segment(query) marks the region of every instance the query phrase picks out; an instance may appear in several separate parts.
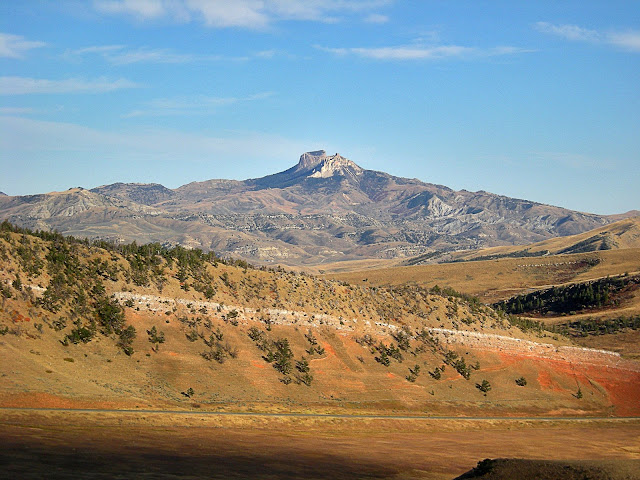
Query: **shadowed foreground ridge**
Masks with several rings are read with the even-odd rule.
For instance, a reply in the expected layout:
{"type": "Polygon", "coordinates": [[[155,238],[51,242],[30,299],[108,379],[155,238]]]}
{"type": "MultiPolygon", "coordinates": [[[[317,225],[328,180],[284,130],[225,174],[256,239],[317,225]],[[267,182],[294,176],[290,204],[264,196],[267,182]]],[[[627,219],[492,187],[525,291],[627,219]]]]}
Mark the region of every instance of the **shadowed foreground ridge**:
{"type": "Polygon", "coordinates": [[[479,462],[477,466],[468,472],[453,480],[469,480],[473,479],[496,480],[510,480],[514,479],[523,480],[635,480],[640,478],[640,460],[559,461],[516,459],[486,459],[479,462]]]}
{"type": "Polygon", "coordinates": [[[632,450],[638,434],[638,420],[527,421],[513,420],[457,420],[364,418],[323,418],[197,415],[179,416],[171,413],[52,411],[0,409],[0,477],[28,479],[94,479],[123,478],[162,479],[281,479],[344,480],[357,479],[450,480],[470,469],[480,458],[513,456],[519,458],[544,456],[557,462],[535,462],[510,470],[500,470],[511,476],[477,478],[549,479],[562,478],[629,480],[637,478],[638,463],[632,450]],[[570,465],[569,473],[583,466],[588,475],[580,477],[543,476],[550,470],[536,470],[541,463],[557,466],[570,465]],[[585,458],[597,458],[603,461],[579,462],[585,458]],[[600,471],[616,476],[595,476],[600,471]],[[537,473],[537,477],[522,476],[528,472],[537,473]]]}

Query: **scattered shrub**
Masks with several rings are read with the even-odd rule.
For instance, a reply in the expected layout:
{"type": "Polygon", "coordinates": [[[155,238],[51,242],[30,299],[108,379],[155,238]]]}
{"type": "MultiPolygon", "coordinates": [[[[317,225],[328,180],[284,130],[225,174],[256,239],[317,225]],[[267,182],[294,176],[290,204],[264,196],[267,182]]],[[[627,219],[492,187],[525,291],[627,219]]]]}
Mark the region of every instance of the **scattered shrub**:
{"type": "Polygon", "coordinates": [[[154,326],[149,330],[147,330],[148,338],[149,342],[153,345],[152,349],[157,353],[159,349],[159,344],[165,343],[165,337],[164,332],[157,330],[156,326],[154,326]]]}
{"type": "Polygon", "coordinates": [[[441,374],[444,369],[443,368],[435,367],[436,368],[432,371],[430,371],[428,372],[431,377],[437,380],[440,380],[441,378],[441,374]]]}
{"type": "Polygon", "coordinates": [[[409,382],[415,382],[420,372],[420,365],[416,364],[413,368],[409,368],[409,373],[410,374],[405,377],[409,382]]]}
{"type": "Polygon", "coordinates": [[[475,386],[486,396],[486,393],[490,391],[491,387],[490,382],[485,379],[483,379],[481,383],[477,383],[475,386]]]}
{"type": "Polygon", "coordinates": [[[129,325],[124,329],[120,332],[118,341],[116,346],[120,347],[127,356],[131,356],[134,352],[132,344],[136,336],[136,332],[135,327],[129,325]]]}
{"type": "Polygon", "coordinates": [[[185,335],[187,339],[191,342],[194,342],[198,340],[199,336],[198,332],[196,330],[192,330],[185,334],[185,335]]]}
{"type": "Polygon", "coordinates": [[[192,387],[190,387],[185,391],[181,392],[182,395],[188,398],[191,398],[195,393],[195,392],[192,387]]]}

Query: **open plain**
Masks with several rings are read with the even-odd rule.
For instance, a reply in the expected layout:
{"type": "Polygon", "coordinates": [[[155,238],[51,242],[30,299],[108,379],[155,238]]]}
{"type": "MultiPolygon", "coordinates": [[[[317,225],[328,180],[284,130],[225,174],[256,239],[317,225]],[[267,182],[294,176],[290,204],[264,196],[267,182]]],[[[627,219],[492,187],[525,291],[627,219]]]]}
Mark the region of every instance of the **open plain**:
{"type": "Polygon", "coordinates": [[[640,470],[640,419],[452,419],[316,416],[220,415],[195,412],[19,410],[3,408],[0,412],[0,467],[9,477],[30,479],[46,478],[149,478],[172,479],[192,478],[319,479],[451,479],[468,471],[481,459],[502,457],[555,460],[610,460],[628,472],[630,476],[610,478],[636,478],[640,470]]]}

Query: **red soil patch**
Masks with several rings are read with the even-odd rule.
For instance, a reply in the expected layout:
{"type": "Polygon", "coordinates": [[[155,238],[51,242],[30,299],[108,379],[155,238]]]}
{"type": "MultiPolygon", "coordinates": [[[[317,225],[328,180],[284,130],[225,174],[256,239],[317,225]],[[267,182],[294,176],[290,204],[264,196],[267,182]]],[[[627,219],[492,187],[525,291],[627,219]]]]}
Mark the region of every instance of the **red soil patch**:
{"type": "Polygon", "coordinates": [[[564,390],[554,381],[553,381],[549,372],[545,370],[543,370],[538,373],[537,380],[542,390],[550,390],[560,392],[564,390]]]}
{"type": "Polygon", "coordinates": [[[332,346],[328,343],[326,342],[322,342],[322,346],[329,355],[337,356],[336,355],[336,353],[332,346]]]}
{"type": "Polygon", "coordinates": [[[597,365],[538,357],[534,358],[526,355],[518,355],[499,353],[500,365],[482,369],[482,371],[493,371],[500,370],[507,366],[512,366],[521,362],[535,367],[538,372],[537,379],[541,390],[545,391],[566,392],[568,388],[564,388],[557,382],[568,378],[575,382],[576,387],[595,389],[601,391],[606,396],[612,407],[612,413],[618,416],[640,416],[640,372],[611,365],[597,365]]]}
{"type": "Polygon", "coordinates": [[[611,402],[615,407],[614,413],[618,416],[636,416],[640,415],[640,372],[636,372],[613,368],[590,366],[585,366],[584,370],[586,374],[606,390],[611,402]]]}
{"type": "Polygon", "coordinates": [[[72,408],[107,409],[130,408],[137,406],[132,403],[120,401],[116,402],[102,401],[97,401],[93,399],[86,400],[66,398],[50,394],[39,392],[26,392],[22,393],[16,393],[0,395],[0,406],[4,407],[25,408],[72,408]]]}
{"type": "Polygon", "coordinates": [[[253,360],[251,362],[252,366],[253,366],[257,368],[264,369],[265,367],[265,365],[253,360]]]}

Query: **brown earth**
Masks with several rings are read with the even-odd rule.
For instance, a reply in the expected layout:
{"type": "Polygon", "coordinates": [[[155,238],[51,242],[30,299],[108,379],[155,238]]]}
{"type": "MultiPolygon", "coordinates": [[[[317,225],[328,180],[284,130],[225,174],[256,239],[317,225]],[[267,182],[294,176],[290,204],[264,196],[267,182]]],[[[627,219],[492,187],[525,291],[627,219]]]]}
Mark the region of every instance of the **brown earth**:
{"type": "MultiPolygon", "coordinates": [[[[314,331],[325,352],[322,357],[310,359],[313,385],[284,385],[276,372],[246,335],[246,327],[226,328],[224,337],[239,349],[238,357],[220,364],[206,360],[199,355],[206,346],[184,339],[184,329],[173,321],[163,327],[168,341],[155,353],[146,339],[138,339],[134,345],[140,353],[130,359],[105,339],[80,346],[63,347],[55,338],[37,338],[6,336],[0,341],[0,406],[83,408],[190,408],[196,403],[201,409],[235,411],[368,412],[440,415],[592,415],[640,416],[640,368],[636,363],[613,356],[597,354],[593,359],[576,350],[532,350],[523,343],[504,344],[505,340],[493,340],[495,345],[445,344],[448,351],[456,351],[470,366],[478,362],[480,368],[466,381],[449,365],[438,381],[427,373],[442,364],[442,357],[430,351],[406,358],[402,363],[393,361],[389,367],[380,366],[366,347],[357,344],[352,334],[337,334],[327,327],[314,331]],[[421,373],[413,384],[405,378],[415,363],[421,365],[421,373]],[[485,378],[493,389],[484,396],[475,386],[485,378]],[[516,386],[515,379],[524,376],[528,382],[525,387],[516,386]],[[195,393],[190,399],[180,393],[193,386],[195,393]],[[584,398],[575,397],[579,388],[584,398]],[[522,345],[520,352],[513,346],[522,345]]],[[[297,359],[304,354],[305,338],[296,328],[275,325],[270,333],[275,337],[288,337],[297,359]]],[[[156,318],[136,313],[130,320],[140,332],[151,327],[156,318]]],[[[213,328],[225,325],[221,320],[213,328]]]]}
{"type": "Polygon", "coordinates": [[[156,478],[160,479],[205,478],[218,479],[241,478],[268,479],[451,479],[468,471],[484,458],[511,457],[542,460],[624,460],[635,476],[640,456],[640,422],[633,420],[536,421],[532,420],[440,420],[418,419],[284,417],[190,415],[125,412],[51,412],[0,410],[0,471],[6,477],[29,479],[44,478],[95,479],[118,478],[156,478]]]}
{"type": "Polygon", "coordinates": [[[493,260],[383,268],[331,274],[325,274],[326,278],[334,279],[360,285],[370,285],[374,286],[412,284],[430,288],[436,285],[451,287],[458,291],[479,297],[482,302],[491,303],[534,290],[571,283],[587,281],[605,277],[627,273],[631,274],[640,271],[640,248],[621,249],[575,254],[528,258],[502,258],[493,260]]]}
{"type": "Polygon", "coordinates": [[[503,246],[465,252],[456,252],[452,254],[452,258],[460,260],[468,260],[480,257],[499,255],[525,256],[532,253],[541,252],[552,254],[602,251],[616,249],[640,248],[640,216],[635,212],[628,212],[636,215],[629,218],[622,219],[608,225],[575,235],[561,236],[524,246],[503,246]]]}
{"type": "MultiPolygon", "coordinates": [[[[449,286],[461,292],[478,297],[484,303],[491,303],[536,290],[579,282],[584,282],[611,276],[640,272],[640,248],[621,248],[616,250],[605,250],[580,254],[558,255],[530,258],[503,258],[491,260],[372,269],[357,271],[346,271],[329,274],[325,277],[355,284],[378,286],[397,286],[405,284],[414,284],[427,288],[449,286]]],[[[537,317],[533,319],[551,325],[585,319],[607,319],[640,315],[640,291],[636,290],[620,298],[615,305],[567,316],[553,316],[537,317]]],[[[628,358],[635,359],[640,358],[639,342],[640,332],[631,330],[612,334],[575,338],[575,342],[583,347],[616,351],[628,358]]],[[[565,245],[560,238],[550,244],[565,245]]],[[[639,219],[633,219],[632,225],[638,227],[639,219]]],[[[628,244],[635,239],[625,237],[628,244]]]]}
{"type": "Polygon", "coordinates": [[[636,330],[630,330],[613,334],[581,337],[574,340],[584,347],[590,348],[605,349],[622,353],[626,357],[631,359],[640,360],[640,331],[636,330]]]}
{"type": "Polygon", "coordinates": [[[341,283],[289,272],[252,270],[219,263],[205,265],[215,292],[211,299],[177,281],[177,267],[162,263],[165,281],[160,289],[154,281],[143,287],[130,282],[128,261],[116,253],[74,244],[78,262],[104,262],[115,269],[104,282],[104,288],[124,305],[125,322],[137,331],[129,357],[117,345],[117,335],[98,333],[87,343],[63,345],[78,314],[67,307],[55,313],[45,309],[37,299],[51,279],[45,268],[35,277],[24,270],[25,258],[16,252],[19,244],[44,260],[50,245],[43,239],[10,233],[0,239],[2,250],[1,287],[12,295],[3,298],[0,313],[0,406],[90,406],[189,409],[240,411],[399,413],[425,415],[541,416],[556,415],[624,416],[638,414],[639,364],[605,352],[593,352],[572,348],[567,340],[547,332],[521,331],[488,307],[406,286],[387,289],[341,283]],[[248,333],[254,327],[268,340],[287,339],[294,357],[287,378],[277,371],[248,333]],[[205,357],[212,347],[214,333],[231,353],[218,362],[205,357]],[[433,374],[454,352],[469,370],[467,379],[457,372],[450,359],[441,375],[433,374]],[[312,381],[303,383],[295,362],[307,358],[312,381]],[[148,332],[154,327],[165,335],[165,342],[153,348],[148,332]],[[400,355],[383,364],[380,352],[393,346],[400,355]],[[310,353],[309,331],[324,353],[310,353]],[[400,340],[392,335],[405,331],[408,343],[399,350],[400,340]],[[477,386],[486,380],[492,388],[484,395],[477,386]],[[514,381],[523,376],[528,382],[523,388],[514,381]],[[23,287],[15,287],[15,276],[21,277],[23,287]],[[67,326],[58,328],[64,318],[67,326]]]}
{"type": "Polygon", "coordinates": [[[487,480],[510,480],[516,478],[520,480],[558,479],[567,480],[634,480],[640,473],[640,461],[629,460],[623,461],[596,461],[592,460],[580,461],[559,461],[512,459],[485,459],[470,471],[454,480],[464,480],[480,478],[487,480]]]}

